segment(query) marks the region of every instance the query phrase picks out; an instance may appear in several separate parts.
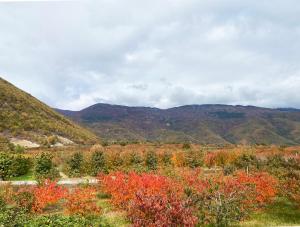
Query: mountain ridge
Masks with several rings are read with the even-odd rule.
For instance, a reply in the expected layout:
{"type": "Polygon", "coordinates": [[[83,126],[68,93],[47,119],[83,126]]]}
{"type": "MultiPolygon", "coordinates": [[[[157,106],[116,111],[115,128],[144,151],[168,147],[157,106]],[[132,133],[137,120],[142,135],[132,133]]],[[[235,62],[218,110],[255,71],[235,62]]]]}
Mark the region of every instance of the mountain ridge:
{"type": "Polygon", "coordinates": [[[80,124],[88,127],[98,135],[107,140],[133,140],[171,142],[180,142],[209,143],[224,144],[228,143],[271,144],[300,144],[300,110],[295,108],[268,108],[251,106],[215,104],[193,105],[187,105],[165,109],[161,109],[153,107],[135,107],[98,103],[78,111],[61,110],[57,109],[56,110],[80,124]]]}

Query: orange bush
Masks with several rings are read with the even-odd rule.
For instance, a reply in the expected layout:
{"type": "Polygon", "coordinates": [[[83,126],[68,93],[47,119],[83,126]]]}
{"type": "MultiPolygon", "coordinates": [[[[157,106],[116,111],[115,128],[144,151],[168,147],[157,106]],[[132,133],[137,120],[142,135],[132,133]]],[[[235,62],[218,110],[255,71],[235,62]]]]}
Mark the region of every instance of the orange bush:
{"type": "Polygon", "coordinates": [[[81,215],[90,214],[96,214],[100,212],[100,208],[97,206],[96,201],[96,192],[95,188],[89,187],[85,188],[78,188],[74,189],[74,191],[70,193],[66,196],[65,209],[66,213],[71,214],[77,214],[81,215]]]}
{"type": "Polygon", "coordinates": [[[176,194],[183,194],[183,188],[177,183],[166,177],[158,175],[145,173],[140,175],[133,172],[126,174],[119,172],[115,172],[108,175],[101,175],[99,178],[103,191],[111,195],[113,204],[119,207],[128,208],[129,201],[133,199],[138,191],[142,191],[146,194],[164,195],[172,192],[176,192],[176,194]]]}
{"type": "Polygon", "coordinates": [[[67,189],[61,186],[58,186],[56,182],[53,182],[49,180],[46,180],[45,182],[33,189],[33,193],[35,198],[35,201],[33,205],[33,211],[39,213],[43,211],[48,205],[53,205],[57,203],[67,195],[67,189]]]}
{"type": "Polygon", "coordinates": [[[128,216],[135,226],[193,226],[197,223],[197,219],[193,214],[188,202],[184,197],[183,188],[179,183],[167,177],[154,174],[141,174],[141,175],[134,173],[125,174],[120,172],[116,172],[109,175],[103,175],[99,177],[102,188],[104,191],[112,196],[112,202],[117,206],[124,209],[128,212],[128,216]]]}

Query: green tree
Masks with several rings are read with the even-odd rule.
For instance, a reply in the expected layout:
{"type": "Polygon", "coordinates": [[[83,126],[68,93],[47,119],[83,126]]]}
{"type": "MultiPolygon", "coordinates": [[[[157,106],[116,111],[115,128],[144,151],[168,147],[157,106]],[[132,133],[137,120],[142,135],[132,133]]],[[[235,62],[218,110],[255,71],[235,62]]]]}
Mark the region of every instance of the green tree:
{"type": "Polygon", "coordinates": [[[75,176],[80,176],[82,172],[83,159],[83,155],[79,152],[77,152],[72,155],[70,160],[68,162],[68,167],[70,175],[75,176]]]}
{"type": "Polygon", "coordinates": [[[91,161],[92,175],[96,176],[98,173],[103,172],[107,172],[106,163],[105,157],[103,151],[96,151],[92,154],[91,161]]]}
{"type": "Polygon", "coordinates": [[[186,161],[187,165],[191,168],[195,168],[203,166],[204,160],[204,155],[202,151],[201,150],[197,151],[193,150],[188,150],[186,154],[186,161]]]}
{"type": "Polygon", "coordinates": [[[7,178],[11,177],[13,173],[12,172],[13,159],[12,156],[6,153],[0,153],[0,177],[2,180],[6,180],[7,178]]]}
{"type": "Polygon", "coordinates": [[[48,179],[46,178],[53,179],[54,179],[58,177],[59,176],[58,172],[55,167],[52,161],[52,156],[46,153],[42,153],[41,155],[36,158],[34,173],[36,177],[38,180],[43,179],[48,179]]]}
{"type": "Polygon", "coordinates": [[[148,169],[149,170],[157,170],[158,160],[157,154],[153,151],[149,151],[146,156],[146,161],[145,159],[146,165],[146,166],[148,169]]]}

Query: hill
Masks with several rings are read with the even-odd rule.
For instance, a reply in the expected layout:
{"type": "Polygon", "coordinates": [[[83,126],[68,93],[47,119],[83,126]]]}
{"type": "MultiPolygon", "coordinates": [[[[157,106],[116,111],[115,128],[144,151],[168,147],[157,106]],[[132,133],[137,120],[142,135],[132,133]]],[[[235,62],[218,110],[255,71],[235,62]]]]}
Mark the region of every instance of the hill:
{"type": "Polygon", "coordinates": [[[91,132],[77,125],[70,120],[66,118],[32,96],[19,89],[0,77],[0,140],[2,141],[13,138],[28,140],[40,144],[48,137],[57,137],[62,142],[61,140],[78,143],[94,143],[98,138],[91,132]]]}
{"type": "Polygon", "coordinates": [[[186,141],[197,143],[214,144],[240,143],[253,144],[285,144],[289,145],[300,144],[300,110],[290,108],[272,109],[249,106],[211,105],[193,105],[164,109],[141,107],[133,107],[103,104],[96,104],[80,111],[56,110],[79,123],[88,127],[103,139],[110,141],[120,140],[137,141],[187,142],[186,141]]]}

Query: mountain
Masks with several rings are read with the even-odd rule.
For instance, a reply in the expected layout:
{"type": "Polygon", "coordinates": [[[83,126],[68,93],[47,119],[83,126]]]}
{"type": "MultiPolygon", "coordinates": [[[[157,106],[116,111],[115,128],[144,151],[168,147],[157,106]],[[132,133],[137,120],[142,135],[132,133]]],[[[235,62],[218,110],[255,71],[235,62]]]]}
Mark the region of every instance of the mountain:
{"type": "Polygon", "coordinates": [[[62,144],[64,142],[69,143],[73,142],[82,144],[85,143],[94,143],[98,138],[90,131],[79,126],[55,111],[29,94],[28,94],[1,78],[0,79],[0,146],[2,141],[5,141],[12,138],[22,140],[27,140],[39,144],[47,138],[53,136],[59,139],[62,144]]]}
{"type": "Polygon", "coordinates": [[[237,144],[241,143],[254,144],[285,144],[289,145],[300,144],[300,110],[291,108],[273,109],[263,108],[252,106],[208,105],[191,105],[165,109],[141,107],[132,107],[116,105],[102,104],[96,104],[80,111],[56,110],[58,111],[71,119],[89,128],[99,136],[105,140],[112,141],[120,140],[135,141],[189,142],[211,144],[237,144]]]}

